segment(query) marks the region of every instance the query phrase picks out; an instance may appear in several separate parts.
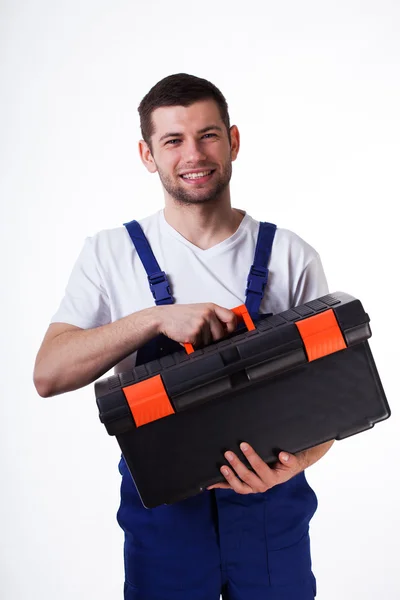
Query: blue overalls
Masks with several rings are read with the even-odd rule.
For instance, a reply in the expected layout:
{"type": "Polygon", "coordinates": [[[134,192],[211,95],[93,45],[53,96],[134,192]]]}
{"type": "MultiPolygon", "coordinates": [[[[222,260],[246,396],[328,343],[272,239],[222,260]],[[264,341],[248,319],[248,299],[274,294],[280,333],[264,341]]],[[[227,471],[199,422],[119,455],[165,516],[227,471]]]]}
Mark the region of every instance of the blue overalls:
{"type": "MultiPolygon", "coordinates": [[[[218,489],[208,491],[172,505],[164,505],[151,509],[144,509],[123,457],[119,467],[122,475],[121,502],[117,517],[125,535],[124,553],[125,573],[124,600],[219,600],[221,593],[224,600],[313,600],[316,593],[315,579],[311,570],[309,539],[309,522],[317,507],[316,497],[302,473],[283,484],[276,486],[264,493],[241,495],[231,490],[218,489]]],[[[246,305],[253,319],[257,317],[268,275],[267,267],[276,227],[267,223],[261,223],[253,263],[250,270],[246,293],[246,305]]],[[[125,225],[147,273],[150,287],[157,305],[170,304],[174,302],[165,273],[161,270],[140,226],[135,220],[125,225]]],[[[181,345],[161,335],[138,350],[136,365],[141,364],[178,350],[183,351],[181,345]]]]}

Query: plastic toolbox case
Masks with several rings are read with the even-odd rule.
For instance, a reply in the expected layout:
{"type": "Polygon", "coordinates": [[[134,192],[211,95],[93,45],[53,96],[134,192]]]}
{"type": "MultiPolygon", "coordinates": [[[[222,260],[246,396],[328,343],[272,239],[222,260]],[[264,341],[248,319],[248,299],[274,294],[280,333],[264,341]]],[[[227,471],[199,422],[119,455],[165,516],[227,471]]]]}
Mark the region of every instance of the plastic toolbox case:
{"type": "Polygon", "coordinates": [[[337,292],[258,321],[254,326],[244,306],[234,310],[241,312],[250,331],[239,331],[225,339],[195,351],[188,346],[189,353],[177,352],[133,369],[98,381],[95,385],[95,393],[101,420],[110,435],[115,435],[144,506],[149,508],[178,501],[201,492],[208,486],[225,480],[218,469],[226,462],[223,453],[228,449],[232,450],[249,466],[238,445],[243,441],[249,442],[266,463],[275,463],[280,449],[294,453],[335,438],[339,440],[367,429],[390,416],[390,410],[367,340],[371,335],[369,319],[360,301],[347,294],[337,292]]]}

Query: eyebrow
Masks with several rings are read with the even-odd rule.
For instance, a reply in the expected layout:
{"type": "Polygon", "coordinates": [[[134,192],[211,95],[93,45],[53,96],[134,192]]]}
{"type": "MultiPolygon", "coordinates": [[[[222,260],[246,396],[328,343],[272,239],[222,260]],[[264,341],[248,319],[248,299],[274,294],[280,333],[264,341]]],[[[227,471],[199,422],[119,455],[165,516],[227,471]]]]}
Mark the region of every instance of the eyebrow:
{"type": "MultiPolygon", "coordinates": [[[[207,131],[214,130],[222,131],[222,128],[216,125],[210,125],[198,130],[198,134],[206,133],[207,131]]],[[[183,135],[182,133],[178,132],[173,132],[171,133],[167,133],[162,136],[159,140],[159,142],[160,142],[169,137],[182,137],[183,135]]]]}

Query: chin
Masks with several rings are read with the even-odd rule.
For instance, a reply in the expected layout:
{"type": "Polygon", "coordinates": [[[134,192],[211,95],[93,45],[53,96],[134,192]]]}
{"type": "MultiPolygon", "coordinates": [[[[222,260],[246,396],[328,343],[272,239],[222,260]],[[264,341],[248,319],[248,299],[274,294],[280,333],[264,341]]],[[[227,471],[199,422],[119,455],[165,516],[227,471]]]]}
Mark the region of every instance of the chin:
{"type": "Polygon", "coordinates": [[[173,198],[177,203],[184,205],[198,205],[203,204],[210,203],[216,200],[216,196],[199,197],[199,198],[183,196],[179,195],[174,195],[173,198]]]}

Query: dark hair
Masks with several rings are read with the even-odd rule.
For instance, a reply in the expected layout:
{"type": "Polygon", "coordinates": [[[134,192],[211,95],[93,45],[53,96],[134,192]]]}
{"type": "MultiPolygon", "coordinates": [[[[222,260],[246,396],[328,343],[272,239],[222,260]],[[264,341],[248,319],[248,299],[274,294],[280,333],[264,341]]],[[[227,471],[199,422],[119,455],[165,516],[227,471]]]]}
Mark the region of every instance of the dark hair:
{"type": "Polygon", "coordinates": [[[166,77],[153,86],[140,103],[138,110],[140,117],[140,124],[142,136],[152,152],[151,137],[154,132],[154,127],[152,119],[152,112],[159,107],[170,106],[189,106],[198,101],[208,99],[213,99],[218,105],[222,119],[226,127],[230,142],[230,122],[228,110],[228,105],[225,98],[218,88],[208,80],[184,73],[171,75],[166,77]]]}

